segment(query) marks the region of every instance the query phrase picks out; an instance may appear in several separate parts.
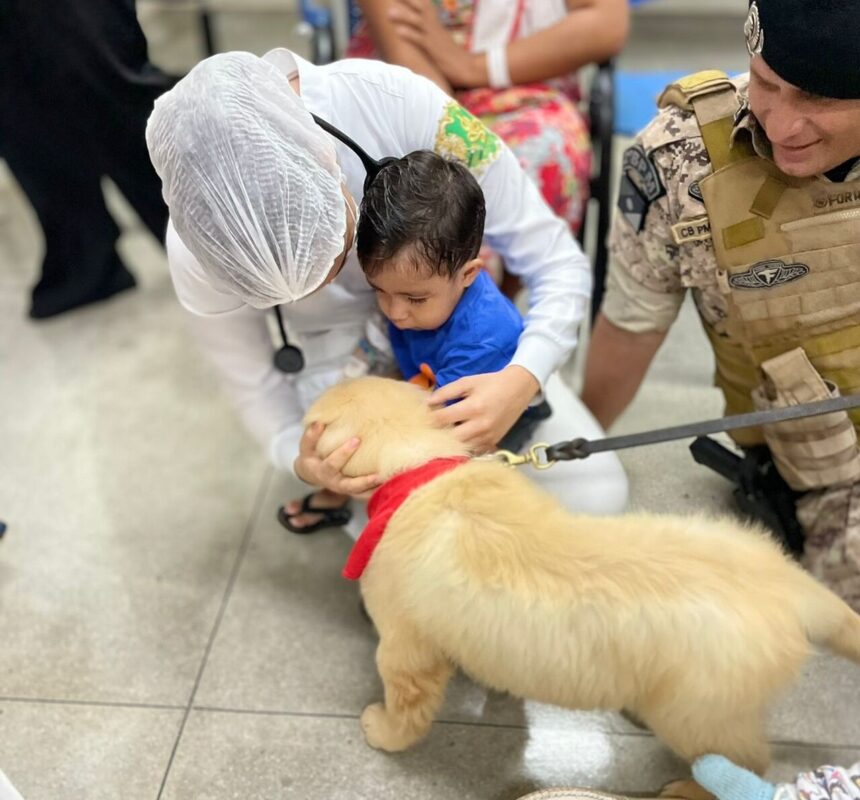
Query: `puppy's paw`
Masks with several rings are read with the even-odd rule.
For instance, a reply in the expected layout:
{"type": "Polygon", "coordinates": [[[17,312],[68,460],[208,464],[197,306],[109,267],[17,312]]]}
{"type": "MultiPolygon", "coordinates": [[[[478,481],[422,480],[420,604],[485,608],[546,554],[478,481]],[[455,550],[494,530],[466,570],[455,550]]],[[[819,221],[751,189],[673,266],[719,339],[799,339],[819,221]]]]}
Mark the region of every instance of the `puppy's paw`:
{"type": "Polygon", "coordinates": [[[404,736],[403,731],[399,731],[381,702],[366,706],[361,716],[361,725],[365,735],[367,743],[372,747],[390,752],[397,752],[406,749],[414,742],[413,738],[404,736]]]}

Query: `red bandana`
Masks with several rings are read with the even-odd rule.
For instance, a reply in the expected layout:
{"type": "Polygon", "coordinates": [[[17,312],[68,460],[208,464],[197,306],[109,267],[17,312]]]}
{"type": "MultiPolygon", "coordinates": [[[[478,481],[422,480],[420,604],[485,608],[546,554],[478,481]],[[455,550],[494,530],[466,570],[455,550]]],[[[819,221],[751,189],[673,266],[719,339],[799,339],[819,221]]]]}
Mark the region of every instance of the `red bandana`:
{"type": "Polygon", "coordinates": [[[351,580],[358,580],[363,573],[385,531],[391,516],[396,512],[412,491],[428,483],[438,476],[469,460],[466,456],[433,459],[425,464],[394,476],[381,485],[370,498],[367,509],[369,521],[355,543],[342,572],[344,577],[351,580]]]}

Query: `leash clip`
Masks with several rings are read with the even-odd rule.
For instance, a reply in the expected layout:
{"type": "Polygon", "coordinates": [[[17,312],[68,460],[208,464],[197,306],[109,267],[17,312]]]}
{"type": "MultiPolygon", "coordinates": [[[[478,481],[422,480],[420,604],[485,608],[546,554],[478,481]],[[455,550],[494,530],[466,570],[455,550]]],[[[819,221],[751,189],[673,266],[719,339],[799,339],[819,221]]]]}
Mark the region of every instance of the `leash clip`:
{"type": "Polygon", "coordinates": [[[553,459],[550,459],[547,455],[548,443],[542,442],[532,445],[527,452],[521,454],[506,450],[499,450],[492,454],[490,458],[501,461],[510,467],[515,467],[527,464],[538,470],[544,470],[553,466],[557,462],[553,459]]]}

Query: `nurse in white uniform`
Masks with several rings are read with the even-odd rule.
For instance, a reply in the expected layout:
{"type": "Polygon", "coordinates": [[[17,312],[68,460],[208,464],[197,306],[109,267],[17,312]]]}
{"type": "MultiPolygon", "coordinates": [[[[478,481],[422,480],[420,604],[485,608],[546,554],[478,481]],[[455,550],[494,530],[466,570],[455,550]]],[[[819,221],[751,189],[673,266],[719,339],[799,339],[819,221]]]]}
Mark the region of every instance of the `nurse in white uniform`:
{"type": "MultiPolygon", "coordinates": [[[[505,144],[431,82],[402,68],[370,60],[347,60],[324,66],[313,65],[280,48],[260,58],[247,53],[227,53],[206,59],[157,101],[147,129],[147,143],[170,210],[167,250],[173,286],[203,349],[217,369],[247,427],[267,447],[272,463],[314,486],[356,496],[372,488],[373,477],[346,479],[338,468],[350,455],[348,447],[321,461],[314,453],[314,434],[302,431],[302,415],[320,392],[342,378],[375,313],[375,296],[364,278],[352,246],[367,171],[356,153],[317,124],[311,114],[347,135],[375,160],[428,148],[466,163],[478,179],[487,200],[485,239],[528,290],[529,310],[513,361],[500,372],[466,378],[448,387],[460,390],[464,399],[437,412],[442,421],[458,423],[457,432],[477,450],[491,450],[539,391],[545,391],[555,414],[536,431],[536,441],[602,437],[603,432],[576,396],[554,374],[574,349],[591,290],[590,266],[565,224],[554,216],[505,144]],[[293,347],[300,346],[304,364],[300,371],[284,372],[275,365],[267,318],[277,306],[293,347]]],[[[606,513],[622,511],[627,499],[626,476],[614,454],[600,454],[582,462],[569,462],[534,476],[572,510],[606,513]]]]}

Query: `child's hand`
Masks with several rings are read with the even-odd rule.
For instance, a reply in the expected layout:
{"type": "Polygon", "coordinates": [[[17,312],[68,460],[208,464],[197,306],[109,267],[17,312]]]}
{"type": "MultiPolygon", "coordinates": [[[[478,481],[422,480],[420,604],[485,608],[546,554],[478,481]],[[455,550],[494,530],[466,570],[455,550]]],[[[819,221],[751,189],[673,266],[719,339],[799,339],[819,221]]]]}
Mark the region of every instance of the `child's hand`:
{"type": "Polygon", "coordinates": [[[525,410],[540,388],[538,381],[530,372],[522,367],[514,365],[495,373],[487,373],[459,379],[432,393],[429,399],[436,423],[441,427],[456,425],[455,432],[477,454],[492,450],[525,410]],[[445,404],[456,400],[460,401],[449,405],[445,404]]]}
{"type": "Polygon", "coordinates": [[[344,476],[342,470],[360,444],[360,440],[356,438],[347,441],[323,459],[316,452],[317,444],[325,429],[322,424],[315,423],[305,430],[300,442],[300,452],[294,463],[294,471],[299,478],[307,483],[324,488],[341,495],[359,496],[379,486],[379,476],[374,474],[355,477],[344,476]]]}

